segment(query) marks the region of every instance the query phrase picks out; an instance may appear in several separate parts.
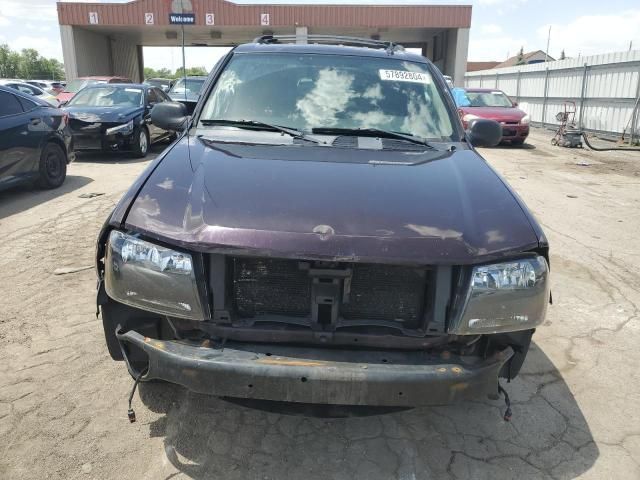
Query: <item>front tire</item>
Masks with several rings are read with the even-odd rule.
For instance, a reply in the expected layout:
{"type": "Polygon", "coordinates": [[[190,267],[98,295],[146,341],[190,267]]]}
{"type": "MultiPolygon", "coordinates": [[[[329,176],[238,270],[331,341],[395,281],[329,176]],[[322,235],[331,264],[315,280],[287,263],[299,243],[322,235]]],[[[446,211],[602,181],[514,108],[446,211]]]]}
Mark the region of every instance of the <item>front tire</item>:
{"type": "Polygon", "coordinates": [[[41,153],[39,165],[39,174],[37,183],[40,188],[47,189],[52,189],[61,186],[66,177],[67,163],[67,158],[62,148],[58,145],[54,143],[47,143],[41,153]]]}
{"type": "Polygon", "coordinates": [[[138,158],[144,158],[148,153],[150,141],[149,136],[147,129],[143,126],[136,129],[133,135],[132,144],[132,151],[134,156],[138,158]]]}

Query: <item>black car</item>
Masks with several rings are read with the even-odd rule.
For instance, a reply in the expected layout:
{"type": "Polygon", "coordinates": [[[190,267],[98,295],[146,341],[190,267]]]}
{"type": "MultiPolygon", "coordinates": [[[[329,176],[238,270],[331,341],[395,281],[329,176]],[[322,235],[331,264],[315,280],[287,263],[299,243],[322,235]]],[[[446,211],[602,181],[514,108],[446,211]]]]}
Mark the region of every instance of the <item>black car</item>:
{"type": "Polygon", "coordinates": [[[37,98],[19,92],[13,89],[0,86],[0,190],[19,183],[35,181],[41,188],[56,188],[62,184],[66,176],[67,164],[74,159],[72,136],[68,124],[68,117],[64,112],[37,98]]]}
{"type": "Polygon", "coordinates": [[[161,89],[165,92],[169,92],[174,83],[174,79],[158,78],[148,78],[150,79],[145,79],[144,83],[153,86],[157,87],[161,89]]]}
{"type": "Polygon", "coordinates": [[[138,157],[146,157],[150,143],[175,135],[169,131],[155,127],[150,118],[150,110],[157,104],[171,100],[160,88],[143,84],[97,84],[83,88],[65,105],[64,111],[68,113],[76,149],[80,151],[129,151],[138,157]]]}
{"type": "Polygon", "coordinates": [[[106,221],[97,245],[98,296],[108,348],[113,358],[126,361],[130,373],[138,380],[162,379],[183,385],[192,391],[222,396],[322,404],[405,406],[439,404],[499,393],[498,378],[514,379],[523,363],[535,329],[543,322],[549,297],[549,247],[544,233],[525,205],[473,147],[497,145],[502,135],[499,123],[484,119],[470,121],[464,131],[444,78],[431,61],[384,41],[309,36],[309,44],[295,44],[295,37],[264,37],[233,49],[212,71],[191,117],[182,103],[162,103],[151,112],[154,123],[184,132],[132,186],[106,221]]]}

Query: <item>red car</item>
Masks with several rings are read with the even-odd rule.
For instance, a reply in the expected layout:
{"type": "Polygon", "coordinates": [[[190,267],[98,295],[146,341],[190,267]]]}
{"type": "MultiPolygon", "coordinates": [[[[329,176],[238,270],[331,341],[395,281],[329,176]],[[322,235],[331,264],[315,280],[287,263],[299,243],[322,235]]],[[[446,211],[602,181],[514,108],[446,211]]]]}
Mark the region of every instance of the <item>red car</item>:
{"type": "Polygon", "coordinates": [[[519,145],[523,144],[529,133],[530,116],[525,112],[517,107],[517,103],[512,101],[502,90],[493,89],[473,88],[464,89],[458,88],[452,92],[457,105],[465,130],[469,121],[476,118],[492,119],[502,124],[502,142],[509,142],[513,145],[519,145]]]}
{"type": "Polygon", "coordinates": [[[61,104],[68,102],[76,93],[86,86],[101,83],[132,83],[131,79],[123,77],[111,76],[89,76],[87,77],[79,77],[67,83],[63,91],[58,94],[57,98],[61,104]]]}

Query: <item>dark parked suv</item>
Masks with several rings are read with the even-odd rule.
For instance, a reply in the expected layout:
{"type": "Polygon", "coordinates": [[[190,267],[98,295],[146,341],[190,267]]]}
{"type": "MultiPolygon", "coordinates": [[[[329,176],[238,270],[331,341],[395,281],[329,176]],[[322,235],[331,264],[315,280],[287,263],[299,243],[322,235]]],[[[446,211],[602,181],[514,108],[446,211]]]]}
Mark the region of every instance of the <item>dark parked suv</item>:
{"type": "Polygon", "coordinates": [[[153,124],[182,131],[181,138],[158,157],[123,197],[102,228],[97,248],[98,294],[108,349],[114,359],[125,361],[131,375],[140,380],[161,379],[212,395],[326,404],[407,406],[448,403],[498,392],[498,377],[515,378],[523,362],[535,328],[543,321],[549,298],[548,243],[541,229],[521,200],[476,151],[474,145],[496,145],[501,137],[500,125],[490,120],[474,120],[464,132],[443,76],[429,61],[388,42],[311,36],[312,44],[294,44],[291,38],[266,36],[232,50],[211,72],[192,117],[181,103],[166,102],[153,108],[153,124]]]}

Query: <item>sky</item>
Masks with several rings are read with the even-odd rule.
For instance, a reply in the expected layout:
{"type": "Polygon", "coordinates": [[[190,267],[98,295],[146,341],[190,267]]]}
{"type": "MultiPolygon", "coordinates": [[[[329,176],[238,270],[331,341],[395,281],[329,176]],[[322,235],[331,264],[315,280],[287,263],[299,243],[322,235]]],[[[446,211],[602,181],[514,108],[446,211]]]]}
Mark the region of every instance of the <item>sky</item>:
{"type": "MultiPolygon", "coordinates": [[[[526,51],[545,50],[549,28],[551,25],[550,56],[557,58],[563,49],[568,58],[615,51],[627,51],[631,41],[634,49],[640,49],[640,2],[636,0],[523,0],[424,1],[404,0],[400,2],[392,0],[332,0],[328,1],[310,0],[254,0],[249,2],[239,1],[235,3],[272,4],[285,3],[332,4],[472,4],[473,8],[468,59],[472,61],[489,60],[503,61],[510,55],[516,55],[521,47],[526,51]]],[[[35,48],[45,57],[62,58],[55,0],[0,0],[0,43],[7,43],[12,49],[35,48]]],[[[146,47],[144,51],[145,65],[156,69],[164,67],[174,70],[181,65],[181,56],[178,48],[146,47]]],[[[202,66],[209,70],[225,50],[213,48],[193,47],[186,50],[187,67],[202,66]]],[[[127,0],[102,0],[106,3],[121,3],[127,0]]]]}

